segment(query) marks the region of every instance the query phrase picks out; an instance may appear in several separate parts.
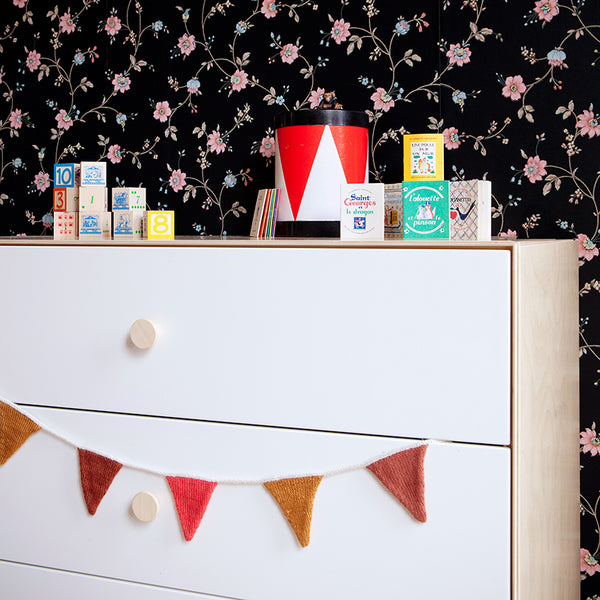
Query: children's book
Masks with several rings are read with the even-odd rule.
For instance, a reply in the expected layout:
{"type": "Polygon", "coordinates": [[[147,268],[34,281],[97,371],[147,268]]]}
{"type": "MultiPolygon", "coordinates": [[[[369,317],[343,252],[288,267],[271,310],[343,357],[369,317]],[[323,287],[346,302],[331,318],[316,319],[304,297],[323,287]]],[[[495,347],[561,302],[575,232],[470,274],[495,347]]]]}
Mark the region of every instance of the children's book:
{"type": "Polygon", "coordinates": [[[403,136],[403,149],[404,181],[427,181],[444,180],[444,175],[443,134],[430,134],[407,134],[403,136]]]}
{"type": "Polygon", "coordinates": [[[402,183],[384,184],[384,235],[385,239],[400,239],[403,237],[402,224],[402,183]]]}
{"type": "Polygon", "coordinates": [[[469,180],[465,181],[449,181],[450,239],[455,240],[468,240],[491,241],[491,182],[484,180],[469,180]]]}
{"type": "Polygon", "coordinates": [[[384,240],[384,184],[380,183],[368,184],[340,184],[341,207],[340,222],[340,237],[344,240],[384,240]]]}
{"type": "Polygon", "coordinates": [[[449,223],[449,181],[404,181],[403,186],[403,229],[404,239],[449,239],[450,232],[449,223]]]}

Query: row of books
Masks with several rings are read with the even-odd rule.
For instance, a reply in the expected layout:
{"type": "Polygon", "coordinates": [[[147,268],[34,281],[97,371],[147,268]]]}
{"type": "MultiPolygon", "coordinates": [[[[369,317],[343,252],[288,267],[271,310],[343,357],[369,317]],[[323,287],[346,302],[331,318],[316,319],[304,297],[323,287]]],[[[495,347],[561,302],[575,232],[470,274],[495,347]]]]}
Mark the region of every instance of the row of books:
{"type": "Polygon", "coordinates": [[[277,218],[277,212],[278,204],[281,192],[279,188],[259,189],[250,233],[250,237],[256,239],[273,239],[275,235],[275,230],[277,218]]]}
{"type": "Polygon", "coordinates": [[[450,181],[413,181],[390,184],[346,184],[341,186],[340,238],[345,239],[379,240],[384,239],[406,239],[419,240],[430,239],[491,241],[491,182],[484,180],[450,181]]]}

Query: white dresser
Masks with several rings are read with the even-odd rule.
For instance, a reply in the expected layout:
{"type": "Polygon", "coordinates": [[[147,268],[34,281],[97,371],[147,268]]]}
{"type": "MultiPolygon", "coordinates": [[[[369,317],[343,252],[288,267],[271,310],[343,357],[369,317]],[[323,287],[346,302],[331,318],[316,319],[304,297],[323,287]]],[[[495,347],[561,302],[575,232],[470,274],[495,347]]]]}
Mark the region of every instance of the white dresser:
{"type": "Polygon", "coordinates": [[[579,533],[577,244],[569,241],[498,242],[465,244],[349,243],[318,241],[179,240],[170,244],[48,243],[38,240],[0,240],[0,399],[13,403],[43,426],[0,469],[0,597],[10,599],[75,598],[299,600],[316,599],[574,600],[579,597],[579,533]],[[418,522],[363,465],[375,458],[414,446],[424,440],[429,443],[425,459],[426,523],[418,522]],[[279,508],[260,481],[324,473],[315,498],[310,545],[302,549],[279,508]],[[181,475],[219,482],[193,540],[184,540],[166,475],[181,475]],[[124,463],[93,517],[88,514],[82,495],[77,448],[89,449],[124,463]],[[160,503],[159,515],[147,524],[132,516],[131,501],[140,490],[152,493],[160,503]],[[131,324],[144,317],[156,327],[157,339],[150,349],[136,349],[129,336],[131,324]]]}

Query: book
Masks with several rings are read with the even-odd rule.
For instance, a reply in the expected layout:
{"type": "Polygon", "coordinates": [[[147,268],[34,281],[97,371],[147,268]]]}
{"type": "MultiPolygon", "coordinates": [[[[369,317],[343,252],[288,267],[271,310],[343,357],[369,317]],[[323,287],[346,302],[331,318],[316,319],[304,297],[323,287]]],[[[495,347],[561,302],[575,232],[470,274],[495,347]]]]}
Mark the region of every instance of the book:
{"type": "Polygon", "coordinates": [[[491,182],[486,180],[468,180],[466,181],[449,181],[449,195],[450,239],[455,240],[468,240],[491,241],[491,182]]]}
{"type": "Polygon", "coordinates": [[[403,155],[404,177],[404,181],[429,181],[444,180],[444,175],[443,134],[432,134],[405,134],[403,137],[403,155]]]}
{"type": "Polygon", "coordinates": [[[250,234],[249,234],[251,238],[258,239],[259,235],[260,227],[262,220],[264,208],[267,197],[268,189],[260,189],[258,192],[251,227],[250,234]]]}
{"type": "Polygon", "coordinates": [[[403,229],[404,239],[449,239],[450,232],[449,221],[449,181],[404,181],[403,186],[403,229]]]}
{"type": "Polygon", "coordinates": [[[368,184],[340,184],[340,191],[341,206],[340,215],[340,238],[346,240],[384,240],[384,184],[380,183],[368,184]]]}
{"type": "Polygon", "coordinates": [[[250,233],[250,237],[257,239],[271,239],[274,237],[280,193],[280,188],[272,188],[268,189],[263,189],[259,190],[250,233]]]}
{"type": "Polygon", "coordinates": [[[384,239],[400,239],[403,237],[402,226],[402,183],[384,184],[384,239]]]}

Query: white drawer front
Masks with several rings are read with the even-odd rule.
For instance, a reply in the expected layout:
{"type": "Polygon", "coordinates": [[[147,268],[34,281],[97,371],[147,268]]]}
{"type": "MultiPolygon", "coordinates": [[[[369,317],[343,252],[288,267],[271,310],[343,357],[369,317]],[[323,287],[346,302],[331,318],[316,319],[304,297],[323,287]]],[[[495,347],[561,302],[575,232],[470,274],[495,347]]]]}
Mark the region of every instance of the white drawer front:
{"type": "Polygon", "coordinates": [[[302,428],[504,444],[509,443],[510,353],[510,252],[505,250],[454,250],[271,248],[141,248],[87,247],[5,248],[0,248],[0,274],[4,291],[0,305],[0,395],[14,402],[302,428]],[[156,344],[148,350],[138,350],[127,340],[131,324],[142,317],[151,320],[159,330],[156,344]]]}
{"type": "MultiPolygon", "coordinates": [[[[310,546],[301,548],[275,502],[261,485],[217,485],[194,540],[186,543],[183,538],[170,492],[163,476],[125,467],[118,474],[93,518],[86,513],[79,481],[77,453],[73,446],[43,431],[34,434],[0,470],[0,559],[246,600],[404,598],[419,598],[425,584],[430,595],[451,600],[510,599],[510,451],[506,448],[456,444],[431,444],[425,457],[426,523],[418,523],[365,468],[323,478],[315,499],[310,546]],[[143,490],[153,492],[161,502],[158,517],[150,523],[139,523],[128,510],[133,496],[143,490]],[[474,566],[481,548],[485,548],[485,569],[474,566]]],[[[120,460],[208,478],[258,478],[322,472],[343,465],[351,465],[410,444],[407,440],[340,434],[330,434],[245,426],[228,426],[152,418],[38,409],[34,413],[58,434],[83,442],[120,460]]]]}

